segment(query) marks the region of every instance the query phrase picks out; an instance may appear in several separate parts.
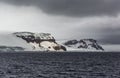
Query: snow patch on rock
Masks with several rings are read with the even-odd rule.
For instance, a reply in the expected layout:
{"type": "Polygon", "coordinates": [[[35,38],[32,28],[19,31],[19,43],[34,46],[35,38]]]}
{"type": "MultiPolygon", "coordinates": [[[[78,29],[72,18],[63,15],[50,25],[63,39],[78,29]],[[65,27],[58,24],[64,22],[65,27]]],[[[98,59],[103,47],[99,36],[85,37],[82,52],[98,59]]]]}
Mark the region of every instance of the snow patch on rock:
{"type": "Polygon", "coordinates": [[[70,50],[68,49],[71,48],[75,50],[76,49],[77,50],[90,51],[95,51],[99,50],[103,51],[104,49],[98,44],[96,40],[92,39],[83,39],[79,40],[70,40],[63,43],[63,44],[69,48],[66,49],[70,50]]]}
{"type": "Polygon", "coordinates": [[[16,35],[15,36],[22,39],[32,46],[33,51],[34,50],[43,51],[66,51],[66,48],[63,46],[57,43],[55,39],[51,34],[47,33],[39,33],[25,32],[17,32],[12,34],[16,35]]]}

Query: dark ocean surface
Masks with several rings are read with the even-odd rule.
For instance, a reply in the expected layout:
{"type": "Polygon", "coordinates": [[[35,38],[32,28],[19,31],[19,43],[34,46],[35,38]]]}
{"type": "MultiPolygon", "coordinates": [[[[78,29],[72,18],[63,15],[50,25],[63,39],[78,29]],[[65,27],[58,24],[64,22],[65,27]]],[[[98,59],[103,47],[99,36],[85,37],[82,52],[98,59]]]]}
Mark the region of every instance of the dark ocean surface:
{"type": "Polygon", "coordinates": [[[50,52],[46,53],[42,52],[41,53],[37,52],[25,52],[20,53],[20,52],[18,53],[0,53],[0,78],[120,78],[120,53],[118,52],[50,52]]]}

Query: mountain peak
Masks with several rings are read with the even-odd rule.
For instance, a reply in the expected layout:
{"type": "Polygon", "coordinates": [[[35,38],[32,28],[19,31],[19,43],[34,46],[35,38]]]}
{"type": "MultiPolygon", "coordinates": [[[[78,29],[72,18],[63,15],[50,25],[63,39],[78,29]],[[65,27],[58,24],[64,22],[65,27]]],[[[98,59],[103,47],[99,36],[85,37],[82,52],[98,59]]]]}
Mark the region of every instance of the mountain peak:
{"type": "Polygon", "coordinates": [[[75,48],[81,49],[85,49],[92,50],[90,49],[95,50],[103,50],[101,51],[105,50],[97,43],[97,40],[93,39],[83,39],[79,40],[70,40],[64,43],[65,46],[75,48]]]}

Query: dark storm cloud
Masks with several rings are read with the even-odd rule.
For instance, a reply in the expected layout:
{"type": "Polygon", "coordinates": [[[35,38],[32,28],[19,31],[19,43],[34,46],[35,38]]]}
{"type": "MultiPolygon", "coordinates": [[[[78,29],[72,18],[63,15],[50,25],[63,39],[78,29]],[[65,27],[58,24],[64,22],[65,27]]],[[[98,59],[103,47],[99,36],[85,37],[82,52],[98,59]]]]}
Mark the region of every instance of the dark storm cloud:
{"type": "Polygon", "coordinates": [[[105,35],[107,36],[102,39],[100,39],[100,42],[106,44],[106,43],[109,44],[120,44],[120,35],[112,34],[110,35],[105,35]]]}
{"type": "Polygon", "coordinates": [[[104,28],[101,32],[102,36],[103,37],[99,40],[103,43],[116,44],[120,44],[120,28],[107,28],[105,30],[104,28]]]}
{"type": "Polygon", "coordinates": [[[39,7],[41,9],[45,12],[50,14],[59,15],[75,16],[88,16],[95,15],[93,16],[98,15],[117,15],[120,11],[120,0],[0,0],[1,1],[9,3],[16,5],[25,6],[30,6],[30,5],[39,7]]]}

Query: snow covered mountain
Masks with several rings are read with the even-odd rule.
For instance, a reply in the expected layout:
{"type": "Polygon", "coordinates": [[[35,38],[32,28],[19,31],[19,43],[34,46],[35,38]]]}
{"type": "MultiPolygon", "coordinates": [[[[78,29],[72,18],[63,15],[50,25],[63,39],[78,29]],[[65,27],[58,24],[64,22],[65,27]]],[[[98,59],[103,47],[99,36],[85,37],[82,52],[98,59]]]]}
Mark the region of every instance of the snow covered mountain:
{"type": "Polygon", "coordinates": [[[63,46],[57,43],[53,36],[51,34],[47,33],[40,33],[24,32],[14,32],[16,33],[8,34],[0,34],[0,51],[24,51],[22,50],[27,51],[66,51],[66,48],[63,46]]]}
{"type": "Polygon", "coordinates": [[[73,48],[75,51],[75,49],[84,50],[88,50],[92,51],[95,50],[99,50],[103,51],[104,49],[98,44],[96,40],[92,39],[83,39],[79,40],[70,40],[63,43],[63,44],[69,48],[73,48]]]}

